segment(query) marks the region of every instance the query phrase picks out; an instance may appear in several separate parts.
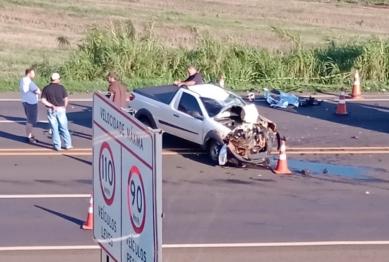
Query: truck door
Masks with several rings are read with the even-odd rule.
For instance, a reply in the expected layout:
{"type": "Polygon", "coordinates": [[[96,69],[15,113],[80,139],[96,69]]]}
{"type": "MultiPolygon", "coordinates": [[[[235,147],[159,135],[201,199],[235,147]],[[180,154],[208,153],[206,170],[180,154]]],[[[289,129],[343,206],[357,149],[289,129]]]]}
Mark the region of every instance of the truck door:
{"type": "Polygon", "coordinates": [[[173,117],[171,118],[172,124],[176,130],[174,132],[177,136],[198,144],[203,144],[203,119],[204,115],[199,105],[197,98],[191,94],[183,91],[181,96],[175,104],[173,111],[173,117]]]}

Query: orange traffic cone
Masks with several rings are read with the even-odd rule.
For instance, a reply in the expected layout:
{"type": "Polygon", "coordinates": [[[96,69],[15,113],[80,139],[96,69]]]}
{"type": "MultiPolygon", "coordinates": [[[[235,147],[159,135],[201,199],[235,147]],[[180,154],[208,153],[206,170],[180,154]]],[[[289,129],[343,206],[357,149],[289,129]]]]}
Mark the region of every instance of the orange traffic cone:
{"type": "Polygon", "coordinates": [[[348,115],[346,107],[345,93],[343,88],[342,87],[341,92],[338,103],[336,113],[336,115],[348,115]]]}
{"type": "Polygon", "coordinates": [[[87,219],[84,224],[83,223],[82,229],[87,230],[92,230],[93,228],[93,195],[91,195],[89,209],[88,207],[88,212],[87,219]]]}
{"type": "Polygon", "coordinates": [[[356,99],[361,98],[361,91],[360,78],[358,70],[356,70],[355,77],[354,76],[354,81],[352,93],[351,95],[353,99],[356,99]]]}
{"type": "Polygon", "coordinates": [[[282,139],[281,140],[281,144],[280,148],[279,159],[275,170],[273,170],[274,173],[279,174],[285,174],[287,175],[292,174],[288,167],[286,153],[286,139],[284,138],[282,139]]]}

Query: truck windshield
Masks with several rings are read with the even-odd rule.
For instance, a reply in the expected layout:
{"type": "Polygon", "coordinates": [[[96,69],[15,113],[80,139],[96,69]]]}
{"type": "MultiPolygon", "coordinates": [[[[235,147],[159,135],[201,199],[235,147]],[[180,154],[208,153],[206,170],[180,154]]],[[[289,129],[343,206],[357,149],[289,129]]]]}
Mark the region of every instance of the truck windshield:
{"type": "Polygon", "coordinates": [[[213,117],[220,113],[221,112],[223,108],[228,107],[232,105],[235,105],[243,107],[245,106],[245,103],[238,97],[232,94],[230,94],[224,101],[220,101],[210,98],[202,97],[200,98],[209,116],[209,117],[213,117]]]}

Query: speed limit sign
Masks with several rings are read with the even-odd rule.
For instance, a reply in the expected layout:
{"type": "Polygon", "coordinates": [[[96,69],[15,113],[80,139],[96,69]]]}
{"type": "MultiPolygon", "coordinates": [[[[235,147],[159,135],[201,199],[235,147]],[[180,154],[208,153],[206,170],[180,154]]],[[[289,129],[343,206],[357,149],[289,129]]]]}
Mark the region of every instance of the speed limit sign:
{"type": "Polygon", "coordinates": [[[116,177],[113,156],[112,151],[108,143],[104,142],[101,146],[100,152],[99,163],[99,171],[100,183],[102,194],[107,205],[109,206],[113,203],[115,193],[116,185],[116,177]]]}
{"type": "Polygon", "coordinates": [[[144,185],[139,170],[136,166],[132,166],[130,170],[128,181],[127,197],[128,201],[128,208],[131,221],[134,230],[137,234],[141,234],[143,230],[145,224],[146,212],[146,201],[144,185]]]}
{"type": "Polygon", "coordinates": [[[90,211],[88,211],[88,220],[93,226],[93,238],[102,249],[102,261],[129,262],[162,262],[162,135],[163,131],[150,129],[133,116],[117,106],[109,99],[99,93],[94,93],[93,100],[93,124],[92,128],[93,136],[93,160],[92,164],[93,174],[93,207],[92,212],[94,221],[90,222],[90,211]]]}

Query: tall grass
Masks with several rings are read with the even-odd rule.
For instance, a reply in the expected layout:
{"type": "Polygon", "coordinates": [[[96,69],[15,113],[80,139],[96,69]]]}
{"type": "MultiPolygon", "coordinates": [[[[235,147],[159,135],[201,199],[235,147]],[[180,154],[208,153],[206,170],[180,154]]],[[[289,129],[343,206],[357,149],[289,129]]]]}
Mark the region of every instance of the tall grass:
{"type": "Polygon", "coordinates": [[[314,48],[308,48],[304,46],[299,38],[277,28],[273,28],[274,32],[291,42],[292,46],[288,52],[273,51],[235,43],[229,40],[219,41],[214,40],[208,35],[197,37],[195,48],[173,47],[162,44],[153,35],[152,29],[146,31],[141,34],[136,33],[131,22],[117,22],[108,27],[92,27],[69,60],[60,65],[52,67],[46,64],[40,66],[40,72],[46,77],[54,70],[59,71],[63,78],[73,81],[94,81],[104,79],[109,70],[116,71],[121,77],[123,81],[131,84],[131,89],[149,85],[169,84],[175,79],[182,79],[186,77],[186,66],[193,63],[203,75],[205,81],[216,82],[222,74],[226,76],[226,86],[236,90],[246,90],[253,87],[274,87],[288,91],[292,89],[309,90],[313,87],[340,86],[340,85],[352,87],[353,75],[356,68],[360,69],[360,75],[365,84],[377,89],[387,84],[389,79],[389,41],[375,38],[363,43],[355,43],[337,44],[333,42],[314,48]]]}

